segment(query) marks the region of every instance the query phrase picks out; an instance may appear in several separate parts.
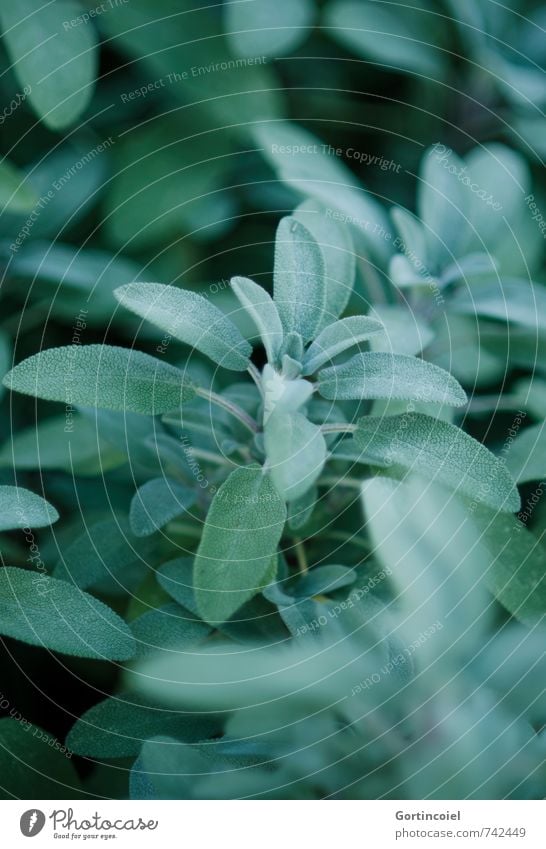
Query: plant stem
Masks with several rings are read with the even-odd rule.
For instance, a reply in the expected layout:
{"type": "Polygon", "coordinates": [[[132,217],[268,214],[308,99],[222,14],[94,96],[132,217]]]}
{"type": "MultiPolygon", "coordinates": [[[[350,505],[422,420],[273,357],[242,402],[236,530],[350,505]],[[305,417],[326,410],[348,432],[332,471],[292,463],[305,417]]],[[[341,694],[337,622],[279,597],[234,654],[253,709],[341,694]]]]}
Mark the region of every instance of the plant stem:
{"type": "Polygon", "coordinates": [[[253,363],[249,363],[247,370],[250,375],[254,381],[259,391],[262,398],[264,394],[262,384],[260,372],[257,368],[253,363]]]}
{"type": "Polygon", "coordinates": [[[237,466],[237,464],[225,457],[223,457],[207,450],[196,448],[192,446],[191,451],[192,456],[217,465],[232,467],[230,466],[237,466]]]}
{"type": "Polygon", "coordinates": [[[236,418],[254,434],[259,430],[257,422],[240,407],[217,393],[202,388],[198,388],[196,394],[214,404],[223,408],[236,418]]]}
{"type": "Polygon", "coordinates": [[[307,573],[309,568],[305,550],[302,540],[300,538],[296,538],[294,542],[294,546],[295,552],[297,559],[298,567],[299,571],[303,574],[307,573]]]}
{"type": "Polygon", "coordinates": [[[352,433],[356,432],[357,428],[357,424],[341,423],[328,423],[321,426],[322,433],[352,433]]]}

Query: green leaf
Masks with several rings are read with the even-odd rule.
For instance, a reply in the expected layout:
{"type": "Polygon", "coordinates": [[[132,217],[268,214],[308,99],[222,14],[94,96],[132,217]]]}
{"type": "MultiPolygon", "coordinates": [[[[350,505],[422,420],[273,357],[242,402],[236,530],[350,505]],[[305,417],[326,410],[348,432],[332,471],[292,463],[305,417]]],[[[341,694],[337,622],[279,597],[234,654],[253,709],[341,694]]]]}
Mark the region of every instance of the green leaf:
{"type": "Polygon", "coordinates": [[[170,602],[154,610],[148,611],[131,622],[131,630],[136,640],[138,657],[156,652],[161,649],[182,652],[186,649],[199,644],[209,635],[212,629],[208,624],[199,619],[175,602],[170,602]]]}
{"type": "Polygon", "coordinates": [[[269,472],[277,490],[286,501],[292,501],[301,498],[312,486],[322,471],[326,458],[326,443],[319,426],[312,424],[303,414],[277,411],[268,420],[265,427],[265,447],[269,472]]]}
{"type": "Polygon", "coordinates": [[[431,75],[436,79],[444,64],[444,54],[429,27],[429,16],[417,7],[409,5],[393,8],[364,0],[335,0],[326,7],[326,22],[330,35],[361,57],[376,59],[380,68],[384,67],[410,71],[418,74],[431,75]]]}
{"type": "Polygon", "coordinates": [[[84,476],[89,475],[97,475],[126,463],[127,455],[104,440],[98,432],[97,427],[88,417],[76,413],[68,419],[65,415],[52,417],[16,433],[0,448],[0,466],[12,466],[19,469],[57,469],[84,476]]]}
{"type": "Polygon", "coordinates": [[[150,567],[150,560],[158,544],[152,540],[140,540],[133,536],[126,519],[108,518],[98,522],[86,524],[85,531],[64,547],[54,570],[54,577],[76,584],[80,589],[109,586],[111,594],[127,591],[126,582],[130,581],[131,585],[140,580],[150,567]]]}
{"type": "Polygon", "coordinates": [[[388,218],[381,206],[353,175],[347,166],[337,156],[328,154],[328,145],[322,144],[317,137],[288,121],[263,122],[253,127],[252,131],[264,157],[275,171],[279,179],[301,194],[319,201],[327,219],[346,227],[353,227],[366,242],[375,257],[383,262],[393,253],[388,218]]]}
{"type": "Polygon", "coordinates": [[[25,176],[18,171],[11,163],[4,159],[0,164],[0,208],[11,212],[22,213],[30,211],[39,200],[35,192],[27,181],[25,176]]]}
{"type": "Polygon", "coordinates": [[[0,21],[3,31],[4,42],[15,72],[22,86],[30,87],[29,100],[36,113],[50,129],[59,131],[74,123],[87,107],[92,97],[98,62],[97,40],[93,26],[83,25],[70,27],[65,25],[79,16],[82,10],[78,4],[69,0],[58,0],[54,3],[44,3],[40,0],[20,0],[15,4],[4,2],[0,5],[0,21]]]}
{"type": "Polygon", "coordinates": [[[312,0],[279,0],[273,5],[267,0],[252,0],[252,2],[231,2],[224,5],[224,28],[231,44],[234,55],[251,57],[287,55],[299,45],[307,36],[314,16],[314,6],[312,0]]]}
{"type": "Polygon", "coordinates": [[[144,703],[133,695],[120,695],[100,702],[82,715],[73,726],[67,737],[67,744],[75,753],[91,758],[118,758],[136,756],[146,739],[160,733],[167,733],[186,742],[196,742],[218,735],[221,730],[221,722],[213,717],[162,709],[155,705],[144,703]]]}
{"type": "Polygon", "coordinates": [[[482,503],[471,511],[472,520],[480,532],[480,559],[488,588],[502,605],[516,618],[532,629],[539,623],[544,623],[546,612],[546,578],[544,568],[546,552],[543,542],[543,537],[539,540],[515,517],[503,512],[495,512],[489,509],[482,503]]]}
{"type": "Polygon", "coordinates": [[[287,333],[292,331],[299,332],[304,342],[313,338],[324,317],[325,301],[325,268],[320,248],[307,228],[293,217],[284,217],[280,222],[277,229],[275,243],[274,284],[274,299],[284,328],[287,333]]]}
{"type": "Polygon", "coordinates": [[[426,361],[407,355],[371,352],[358,354],[346,363],[323,370],[319,373],[319,392],[328,400],[367,399],[376,398],[389,399],[401,399],[460,406],[466,403],[467,397],[459,383],[446,371],[426,361]]]}
{"type": "Polygon", "coordinates": [[[414,310],[411,310],[404,306],[381,305],[374,306],[371,312],[372,316],[381,322],[384,328],[384,333],[374,335],[370,340],[370,347],[373,351],[414,355],[420,353],[434,338],[434,334],[429,325],[422,319],[417,317],[414,310]]]}
{"type": "Polygon", "coordinates": [[[534,330],[546,331],[546,293],[544,286],[532,284],[529,280],[502,277],[501,279],[481,281],[473,284],[472,290],[462,289],[452,301],[452,309],[456,312],[516,323],[534,330]]]}
{"type": "Polygon", "coordinates": [[[193,558],[185,557],[181,557],[168,561],[161,566],[157,573],[157,579],[159,584],[165,591],[170,596],[179,604],[190,611],[196,616],[199,616],[194,590],[193,574],[194,564],[193,558]]]}
{"type": "Polygon", "coordinates": [[[253,320],[266,351],[268,361],[273,364],[277,362],[283,340],[283,327],[275,304],[268,293],[260,286],[248,278],[240,277],[234,277],[231,281],[232,288],[239,301],[253,320]]]}
{"type": "Polygon", "coordinates": [[[445,265],[449,265],[465,248],[469,238],[470,226],[466,216],[469,202],[469,192],[459,179],[457,172],[464,173],[464,164],[452,150],[441,144],[437,144],[424,153],[421,163],[418,193],[418,209],[423,225],[427,245],[426,254],[429,259],[430,270],[434,273],[439,272],[445,265]]]}
{"type": "Polygon", "coordinates": [[[49,400],[62,402],[68,406],[77,405],[154,415],[175,409],[182,403],[191,399],[195,393],[191,383],[180,370],[151,356],[135,350],[97,344],[85,346],[74,345],[42,351],[22,362],[4,377],[4,385],[15,391],[49,400]]]}
{"type": "Polygon", "coordinates": [[[169,478],[157,478],[147,481],[135,494],[131,502],[130,513],[130,523],[133,533],[138,537],[143,537],[151,535],[177,516],[187,511],[197,499],[193,490],[169,478]]]}
{"type": "Polygon", "coordinates": [[[209,510],[195,561],[194,572],[195,595],[201,617],[211,624],[225,622],[245,602],[254,596],[271,579],[272,567],[286,517],[286,507],[270,479],[259,466],[250,466],[235,470],[217,492],[209,510]]]}
{"type": "Polygon", "coordinates": [[[160,328],[180,341],[193,347],[226,369],[241,371],[247,368],[251,351],[251,347],[231,321],[218,309],[203,297],[193,292],[159,284],[149,283],[133,283],[116,290],[115,296],[123,306],[160,328]]]}
{"type": "Polygon", "coordinates": [[[546,475],[546,429],[543,423],[527,428],[517,436],[506,455],[506,464],[508,469],[518,483],[524,483],[529,481],[542,480],[546,475]]]}
{"type": "Polygon", "coordinates": [[[342,319],[326,327],[317,337],[308,349],[305,355],[303,365],[303,375],[310,375],[319,369],[322,365],[347,349],[369,339],[373,335],[384,330],[383,324],[376,319],[364,316],[355,316],[342,319]]]}
{"type": "Polygon", "coordinates": [[[134,281],[139,275],[139,266],[128,259],[101,250],[85,249],[66,244],[49,242],[40,240],[26,245],[11,258],[10,273],[17,278],[31,279],[33,284],[29,294],[36,298],[45,296],[51,299],[51,310],[57,316],[63,316],[72,324],[85,303],[82,324],[97,324],[101,326],[112,319],[113,293],[115,288],[134,281]]]}
{"type": "Polygon", "coordinates": [[[385,467],[395,466],[405,472],[411,471],[442,484],[489,506],[513,513],[520,509],[520,498],[514,482],[502,463],[481,444],[456,426],[423,414],[408,412],[402,415],[387,417],[367,417],[360,419],[354,436],[356,444],[364,453],[370,463],[385,467]]]}
{"type": "Polygon", "coordinates": [[[19,719],[16,713],[14,718],[0,718],[0,769],[4,778],[0,792],[0,799],[12,801],[18,799],[58,800],[62,798],[85,799],[78,775],[70,760],[71,754],[55,737],[24,718],[19,719]]]}
{"type": "Polygon", "coordinates": [[[21,528],[32,527],[36,528],[49,526],[59,519],[59,514],[52,505],[39,496],[24,488],[12,486],[0,486],[0,531],[21,528]]]}
{"type": "Polygon", "coordinates": [[[326,290],[324,318],[318,329],[322,330],[343,313],[352,294],[356,272],[356,257],[354,244],[350,227],[328,215],[323,204],[315,200],[306,200],[293,211],[293,217],[300,221],[309,231],[320,247],[325,265],[325,278],[326,290]]]}
{"type": "MultiPolygon", "coordinates": [[[[117,141],[114,151],[116,173],[112,180],[106,200],[105,228],[111,240],[122,249],[137,251],[163,241],[182,239],[188,232],[203,241],[214,238],[229,226],[234,213],[233,202],[227,190],[222,188],[221,181],[230,147],[226,134],[219,131],[215,133],[203,132],[201,125],[186,125],[185,133],[180,133],[178,121],[156,116],[154,120],[132,128],[117,141]]],[[[168,77],[161,75],[164,90],[178,90],[180,83],[168,85],[168,77]]],[[[144,30],[149,37],[153,24],[146,13],[144,30]]],[[[182,14],[181,18],[187,22],[189,16],[182,14]]],[[[143,52],[147,54],[151,47],[147,45],[143,52]]],[[[175,19],[179,9],[173,9],[175,19]]]]}
{"type": "Polygon", "coordinates": [[[134,640],[128,627],[122,619],[103,603],[65,581],[17,568],[5,567],[0,570],[0,633],[32,645],[44,647],[52,651],[82,657],[107,660],[127,660],[135,654],[134,640]]]}

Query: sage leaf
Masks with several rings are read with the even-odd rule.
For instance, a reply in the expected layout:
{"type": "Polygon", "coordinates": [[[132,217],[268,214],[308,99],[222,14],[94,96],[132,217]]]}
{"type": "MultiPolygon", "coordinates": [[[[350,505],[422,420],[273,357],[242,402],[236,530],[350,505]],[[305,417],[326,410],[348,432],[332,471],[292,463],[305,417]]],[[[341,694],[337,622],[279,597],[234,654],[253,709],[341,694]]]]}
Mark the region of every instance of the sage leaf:
{"type": "Polygon", "coordinates": [[[13,390],[29,395],[66,404],[153,415],[167,412],[176,408],[193,397],[195,392],[191,383],[180,370],[169,364],[136,350],[97,344],[87,346],[75,345],[44,350],[32,356],[15,367],[4,378],[4,385],[13,390]]]}
{"type": "Polygon", "coordinates": [[[194,587],[198,610],[205,621],[214,624],[225,622],[244,603],[260,591],[271,580],[276,552],[286,518],[286,507],[268,475],[258,465],[236,469],[218,490],[209,510],[194,565],[194,587]]]}
{"type": "Polygon", "coordinates": [[[127,625],[115,612],[101,602],[65,581],[17,568],[5,567],[0,570],[0,633],[32,645],[44,647],[52,651],[80,657],[108,660],[127,660],[135,654],[134,639],[127,625]]]}
{"type": "Polygon", "coordinates": [[[457,406],[465,404],[467,400],[466,394],[458,382],[446,371],[435,365],[415,357],[381,352],[369,352],[358,354],[344,364],[320,371],[318,386],[321,395],[330,400],[365,399],[399,399],[423,402],[431,402],[457,406]]]}
{"type": "Polygon", "coordinates": [[[86,799],[77,773],[62,745],[54,736],[25,718],[17,711],[12,718],[0,718],[0,769],[4,778],[3,786],[0,790],[0,799],[7,800],[31,798],[45,800],[58,800],[64,796],[74,799],[86,799]],[[9,775],[9,791],[5,786],[9,775]]]}
{"type": "Polygon", "coordinates": [[[55,508],[42,498],[25,488],[5,485],[0,487],[0,531],[29,527],[36,528],[49,526],[59,520],[59,515],[55,508]]]}
{"type": "Polygon", "coordinates": [[[180,341],[193,347],[226,369],[241,371],[247,369],[251,347],[231,321],[216,307],[203,297],[193,292],[154,283],[131,283],[116,290],[114,294],[123,306],[150,322],[180,341]]]}
{"type": "Polygon", "coordinates": [[[274,277],[274,300],[286,333],[294,331],[300,334],[304,342],[313,338],[324,317],[326,295],[324,262],[318,245],[307,228],[293,217],[286,217],[281,220],[277,229],[275,244],[274,277]]]}
{"type": "Polygon", "coordinates": [[[326,443],[319,426],[313,424],[302,414],[277,410],[268,420],[265,427],[265,447],[269,472],[277,490],[287,502],[301,498],[312,486],[322,471],[326,458],[326,443]]]}
{"type": "Polygon", "coordinates": [[[369,339],[373,335],[384,330],[382,323],[376,319],[365,316],[355,316],[342,319],[326,327],[315,339],[306,352],[303,364],[303,375],[310,375],[319,369],[322,365],[347,349],[369,339]]]}
{"type": "Polygon", "coordinates": [[[324,317],[318,330],[322,330],[343,313],[352,294],[356,272],[356,257],[351,228],[329,215],[326,207],[318,201],[310,199],[302,203],[294,210],[293,217],[300,221],[309,231],[319,245],[325,265],[325,285],[326,289],[324,317]]]}
{"type": "Polygon", "coordinates": [[[175,602],[169,602],[161,607],[148,611],[131,622],[130,626],[137,644],[137,655],[141,657],[162,650],[172,650],[180,652],[187,648],[197,645],[205,639],[212,630],[209,625],[196,617],[175,602]]]}
{"type": "Polygon", "coordinates": [[[269,363],[273,364],[277,362],[283,341],[283,327],[275,303],[267,292],[260,286],[248,278],[240,277],[234,277],[231,281],[232,288],[239,301],[251,317],[257,328],[266,352],[269,363]]]}
{"type": "Polygon", "coordinates": [[[138,537],[143,537],[151,535],[177,516],[188,510],[194,503],[196,499],[194,491],[172,479],[166,478],[156,478],[146,482],[135,494],[131,502],[129,518],[132,531],[138,537]]]}
{"type": "Polygon", "coordinates": [[[44,3],[40,0],[20,0],[16,3],[1,2],[0,7],[0,22],[2,26],[4,42],[16,75],[22,86],[30,89],[28,98],[36,113],[50,129],[60,130],[75,122],[88,106],[92,96],[98,63],[97,40],[93,26],[84,25],[75,27],[62,26],[80,15],[82,10],[78,3],[67,0],[57,0],[53,3],[44,3]]]}
{"type": "Polygon", "coordinates": [[[188,742],[197,742],[219,734],[221,727],[220,721],[211,716],[202,716],[181,711],[163,710],[156,705],[144,703],[133,694],[122,694],[100,702],[84,713],[73,726],[67,737],[67,744],[72,751],[83,756],[93,758],[116,758],[136,756],[145,740],[159,733],[170,733],[178,739],[188,742]]]}
{"type": "Polygon", "coordinates": [[[514,512],[520,509],[520,497],[514,482],[504,465],[484,446],[456,426],[424,414],[409,412],[390,417],[365,417],[360,419],[354,437],[356,443],[370,463],[385,468],[396,467],[404,472],[413,472],[444,485],[483,504],[509,512],[514,512]]]}

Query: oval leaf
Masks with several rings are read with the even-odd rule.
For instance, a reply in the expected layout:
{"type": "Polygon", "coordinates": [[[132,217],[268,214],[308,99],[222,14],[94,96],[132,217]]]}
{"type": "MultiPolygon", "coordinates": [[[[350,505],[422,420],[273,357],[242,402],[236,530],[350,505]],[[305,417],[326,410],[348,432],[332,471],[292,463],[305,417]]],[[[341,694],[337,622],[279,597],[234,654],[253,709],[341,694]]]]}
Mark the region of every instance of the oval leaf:
{"type": "Polygon", "coordinates": [[[326,458],[326,443],[319,426],[310,423],[303,414],[277,412],[269,418],[265,428],[265,448],[271,477],[278,491],[287,502],[301,498],[312,486],[321,472],[326,458]]]}
{"type": "Polygon", "coordinates": [[[3,382],[9,389],[48,400],[58,401],[70,406],[76,405],[156,415],[176,408],[193,397],[195,393],[192,385],[182,372],[173,366],[141,352],[129,349],[98,344],[86,346],[75,345],[42,351],[22,362],[6,375],[3,382]]]}
{"type": "Polygon", "coordinates": [[[241,605],[259,592],[270,580],[277,547],[286,520],[286,507],[271,480],[258,465],[235,470],[217,492],[208,513],[194,568],[194,586],[198,609],[203,619],[211,623],[221,623],[227,620],[241,605]]]}
{"type": "Polygon", "coordinates": [[[327,362],[350,347],[368,339],[374,334],[384,330],[382,323],[376,319],[365,316],[353,316],[335,322],[323,330],[308,349],[304,358],[303,369],[303,375],[310,375],[327,362]]]}
{"type": "Polygon", "coordinates": [[[446,371],[437,366],[414,357],[398,354],[372,352],[359,354],[346,363],[322,370],[319,375],[319,392],[328,400],[369,399],[398,399],[460,406],[466,403],[467,397],[459,383],[446,371]]]}
{"type": "Polygon", "coordinates": [[[24,488],[12,486],[0,486],[0,531],[30,527],[36,528],[49,526],[58,520],[59,515],[53,506],[39,496],[24,488]]]}
{"type": "Polygon", "coordinates": [[[241,371],[247,369],[251,347],[231,321],[205,298],[193,292],[155,283],[131,283],[116,290],[114,294],[123,306],[165,331],[170,335],[201,352],[226,369],[241,371]]]}
{"type": "Polygon", "coordinates": [[[326,291],[324,320],[319,328],[321,330],[341,315],[348,304],[354,285],[356,270],[356,258],[351,229],[345,224],[328,215],[328,209],[318,201],[310,199],[299,205],[294,211],[293,216],[304,224],[320,246],[325,266],[325,281],[326,291]]]}
{"type": "Polygon", "coordinates": [[[132,531],[137,537],[144,537],[152,534],[192,506],[196,499],[195,493],[189,488],[169,478],[157,478],[148,481],[139,489],[132,499],[129,518],[132,531]]]}
{"type": "Polygon", "coordinates": [[[231,280],[232,289],[239,301],[253,320],[257,328],[267,354],[268,361],[273,364],[277,361],[283,340],[283,327],[275,304],[268,293],[260,286],[248,278],[236,277],[231,280]]]}
{"type": "Polygon", "coordinates": [[[84,592],[64,581],[18,568],[6,567],[0,570],[0,634],[34,645],[44,647],[52,651],[93,659],[126,660],[135,654],[134,638],[125,622],[106,605],[84,592]]]}
{"type": "Polygon", "coordinates": [[[76,120],[87,107],[92,96],[98,61],[97,40],[93,26],[87,25],[67,26],[80,16],[82,9],[79,4],[68,0],[57,0],[53,3],[45,3],[41,0],[18,0],[17,4],[4,2],[0,4],[0,17],[5,45],[17,76],[23,86],[30,88],[29,100],[38,116],[53,130],[65,128],[76,120]]]}
{"type": "Polygon", "coordinates": [[[313,338],[324,317],[326,292],[325,287],[325,268],[320,248],[308,229],[296,219],[292,217],[286,217],[281,220],[277,229],[275,244],[274,275],[274,298],[285,332],[295,331],[299,333],[305,342],[313,338]]]}
{"type": "Polygon", "coordinates": [[[408,412],[402,415],[387,417],[365,417],[359,420],[354,437],[356,443],[370,463],[414,472],[444,485],[489,506],[510,512],[516,512],[520,506],[520,498],[514,482],[502,463],[485,447],[456,426],[424,414],[408,412]]]}

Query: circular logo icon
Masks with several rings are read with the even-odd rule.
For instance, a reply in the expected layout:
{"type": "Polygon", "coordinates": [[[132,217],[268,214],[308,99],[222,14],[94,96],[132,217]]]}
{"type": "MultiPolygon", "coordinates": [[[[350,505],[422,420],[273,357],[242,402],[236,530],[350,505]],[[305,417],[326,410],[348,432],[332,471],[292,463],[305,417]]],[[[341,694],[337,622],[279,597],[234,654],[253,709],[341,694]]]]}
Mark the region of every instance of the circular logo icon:
{"type": "Polygon", "coordinates": [[[44,826],[46,819],[45,815],[41,810],[35,809],[30,809],[23,813],[20,819],[20,828],[23,835],[29,837],[33,837],[40,833],[44,826]]]}

